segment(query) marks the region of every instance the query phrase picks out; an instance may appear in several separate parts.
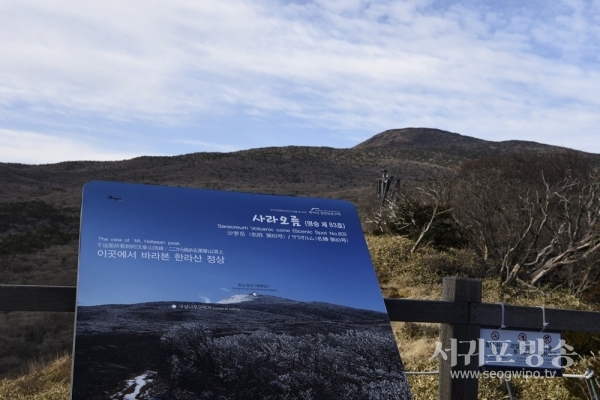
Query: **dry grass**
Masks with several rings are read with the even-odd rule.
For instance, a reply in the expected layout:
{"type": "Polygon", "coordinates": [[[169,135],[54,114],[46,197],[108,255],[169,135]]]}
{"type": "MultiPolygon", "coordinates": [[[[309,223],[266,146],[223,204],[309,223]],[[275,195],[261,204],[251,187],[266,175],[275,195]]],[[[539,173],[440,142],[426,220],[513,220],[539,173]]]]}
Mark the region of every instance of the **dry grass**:
{"type": "MultiPolygon", "coordinates": [[[[600,304],[585,301],[570,294],[564,290],[544,288],[539,289],[504,287],[490,273],[489,266],[466,251],[452,251],[445,253],[426,248],[414,254],[410,254],[411,242],[407,239],[388,236],[367,236],[367,241],[384,296],[426,299],[441,299],[442,277],[451,275],[483,278],[483,301],[489,303],[502,302],[515,305],[543,306],[555,308],[586,310],[599,310],[600,304]]],[[[439,334],[439,324],[396,323],[392,324],[405,367],[407,371],[436,371],[440,368],[437,359],[431,360],[439,334]]],[[[531,399],[564,400],[584,398],[584,388],[578,379],[522,379],[512,379],[511,385],[518,399],[525,400],[531,399]]],[[[583,354],[572,367],[566,369],[564,373],[583,374],[588,363],[600,374],[600,335],[584,333],[564,332],[563,336],[568,344],[573,345],[576,351],[583,354]]],[[[415,400],[435,399],[438,395],[438,376],[408,376],[409,382],[415,400]]],[[[505,381],[499,379],[481,378],[479,384],[479,399],[508,399],[505,381]]]]}
{"type": "Polygon", "coordinates": [[[31,372],[31,365],[37,363],[43,366],[47,359],[54,360],[57,354],[62,354],[72,349],[73,327],[73,313],[25,312],[0,312],[0,371],[0,378],[16,377],[31,372]]]}
{"type": "MultiPolygon", "coordinates": [[[[44,368],[14,380],[4,380],[0,381],[0,398],[6,400],[22,400],[26,399],[45,400],[64,400],[68,399],[70,392],[71,358],[68,356],[63,356],[50,363],[44,368]]],[[[32,364],[30,368],[35,369],[43,366],[39,360],[32,364]]]]}

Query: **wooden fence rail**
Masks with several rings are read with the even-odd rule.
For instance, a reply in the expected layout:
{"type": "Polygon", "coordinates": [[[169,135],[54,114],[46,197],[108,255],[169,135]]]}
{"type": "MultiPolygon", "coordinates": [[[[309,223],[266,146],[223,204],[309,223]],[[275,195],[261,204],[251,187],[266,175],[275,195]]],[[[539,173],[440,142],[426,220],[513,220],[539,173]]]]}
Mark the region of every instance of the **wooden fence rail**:
{"type": "MultiPolygon", "coordinates": [[[[390,321],[442,323],[440,339],[445,349],[451,337],[461,341],[469,341],[478,338],[480,326],[500,326],[502,322],[501,305],[481,303],[481,280],[451,277],[444,278],[442,300],[384,299],[390,321]]],[[[0,311],[39,311],[74,312],[76,303],[76,287],[53,286],[0,285],[0,311]]],[[[561,331],[565,330],[574,331],[600,332],[600,312],[579,311],[547,308],[545,311],[546,329],[561,331]]],[[[477,369],[476,362],[469,366],[461,365],[451,366],[449,357],[447,361],[440,360],[440,381],[439,398],[444,400],[451,399],[477,399],[478,382],[476,378],[451,378],[450,371],[477,369]]],[[[541,329],[543,324],[542,308],[505,305],[504,324],[509,329],[541,329]]]]}
{"type": "Polygon", "coordinates": [[[76,294],[76,288],[65,286],[38,286],[16,285],[0,285],[0,311],[42,311],[71,312],[75,312],[76,294]]]}

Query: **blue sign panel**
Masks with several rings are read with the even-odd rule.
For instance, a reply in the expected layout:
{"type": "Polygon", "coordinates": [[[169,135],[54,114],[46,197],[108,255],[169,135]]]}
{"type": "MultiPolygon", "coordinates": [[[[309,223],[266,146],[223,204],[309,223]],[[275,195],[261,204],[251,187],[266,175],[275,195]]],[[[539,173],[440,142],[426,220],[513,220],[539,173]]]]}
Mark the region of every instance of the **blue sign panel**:
{"type": "Polygon", "coordinates": [[[207,399],[397,399],[411,396],[355,208],[345,201],[91,181],[84,188],[81,226],[72,399],[153,399],[181,398],[207,399]]]}

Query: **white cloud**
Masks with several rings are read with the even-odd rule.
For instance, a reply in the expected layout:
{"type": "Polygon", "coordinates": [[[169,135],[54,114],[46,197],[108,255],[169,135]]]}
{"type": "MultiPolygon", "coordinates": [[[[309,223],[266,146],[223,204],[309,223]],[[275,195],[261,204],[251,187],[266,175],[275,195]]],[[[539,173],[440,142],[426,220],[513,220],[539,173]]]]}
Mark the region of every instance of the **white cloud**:
{"type": "MultiPolygon", "coordinates": [[[[372,1],[351,0],[296,2],[233,0],[226,2],[183,0],[168,2],[149,1],[57,2],[23,0],[2,2],[0,12],[0,127],[5,120],[13,125],[34,119],[39,127],[66,123],[72,132],[83,132],[88,118],[109,124],[139,124],[160,128],[171,127],[169,137],[151,136],[157,150],[167,141],[180,143],[184,150],[189,143],[209,151],[230,151],[238,149],[238,138],[200,130],[195,134],[176,134],[177,128],[195,125],[208,118],[235,120],[237,112],[257,118],[272,117],[326,131],[363,131],[367,137],[384,129],[408,126],[430,126],[484,138],[523,139],[545,142],[570,140],[572,130],[579,132],[583,140],[594,143],[595,127],[600,125],[600,26],[597,19],[599,4],[573,0],[558,2],[499,2],[372,1]]],[[[82,136],[64,134],[71,147],[88,143],[82,136]]],[[[253,148],[270,145],[257,136],[253,148]]],[[[333,139],[322,135],[323,145],[333,145],[333,139]]],[[[289,144],[298,144],[302,137],[289,137],[289,144]]]]}
{"type": "Polygon", "coordinates": [[[241,148],[232,145],[216,143],[202,141],[200,140],[190,140],[176,139],[175,142],[182,143],[187,145],[191,145],[195,147],[195,151],[214,152],[231,152],[241,150],[241,148]]]}
{"type": "Polygon", "coordinates": [[[103,149],[95,147],[88,142],[64,137],[47,135],[33,132],[9,130],[0,128],[0,162],[13,163],[42,164],[76,160],[85,160],[108,161],[129,159],[141,155],[130,153],[103,149]]]}

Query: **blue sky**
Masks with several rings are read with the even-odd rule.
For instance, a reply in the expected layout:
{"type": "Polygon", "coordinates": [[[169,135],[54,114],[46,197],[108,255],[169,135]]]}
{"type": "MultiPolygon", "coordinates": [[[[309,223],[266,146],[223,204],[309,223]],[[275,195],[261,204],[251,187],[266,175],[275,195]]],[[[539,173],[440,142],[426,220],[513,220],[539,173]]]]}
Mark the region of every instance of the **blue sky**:
{"type": "Polygon", "coordinates": [[[260,147],[293,145],[351,147],[386,129],[409,127],[433,127],[493,141],[517,139],[535,141],[599,153],[600,96],[600,2],[571,0],[543,1],[444,1],[424,0],[402,1],[320,0],[311,1],[231,0],[220,2],[195,0],[74,2],[33,0],[7,0],[0,2],[0,162],[45,163],[73,160],[118,160],[143,155],[174,155],[202,151],[231,151],[260,147]]]}
{"type": "Polygon", "coordinates": [[[78,305],[139,303],[153,301],[196,302],[215,302],[237,294],[259,293],[303,301],[320,301],[385,312],[381,294],[355,209],[348,201],[303,198],[129,184],[94,182],[85,186],[84,194],[78,287],[78,305]],[[223,264],[210,264],[205,253],[201,263],[174,260],[176,254],[184,251],[160,251],[170,253],[169,261],[142,258],[142,250],[136,250],[136,258],[106,258],[104,249],[97,244],[106,242],[98,237],[109,239],[118,238],[133,244],[135,239],[180,242],[179,246],[221,250],[226,260],[223,264]],[[346,223],[345,229],[328,228],[324,231],[346,232],[349,243],[338,243],[284,239],[254,238],[247,235],[243,237],[226,235],[229,229],[218,228],[218,224],[257,227],[292,228],[291,215],[297,216],[302,226],[296,229],[309,230],[304,221],[346,223]],[[287,216],[287,224],[253,221],[255,215],[287,216]],[[311,215],[300,213],[314,208],[341,212],[336,216],[311,215]],[[258,289],[238,289],[241,285],[268,285],[269,291],[258,289]],[[107,199],[109,195],[121,200],[107,199]]]}

